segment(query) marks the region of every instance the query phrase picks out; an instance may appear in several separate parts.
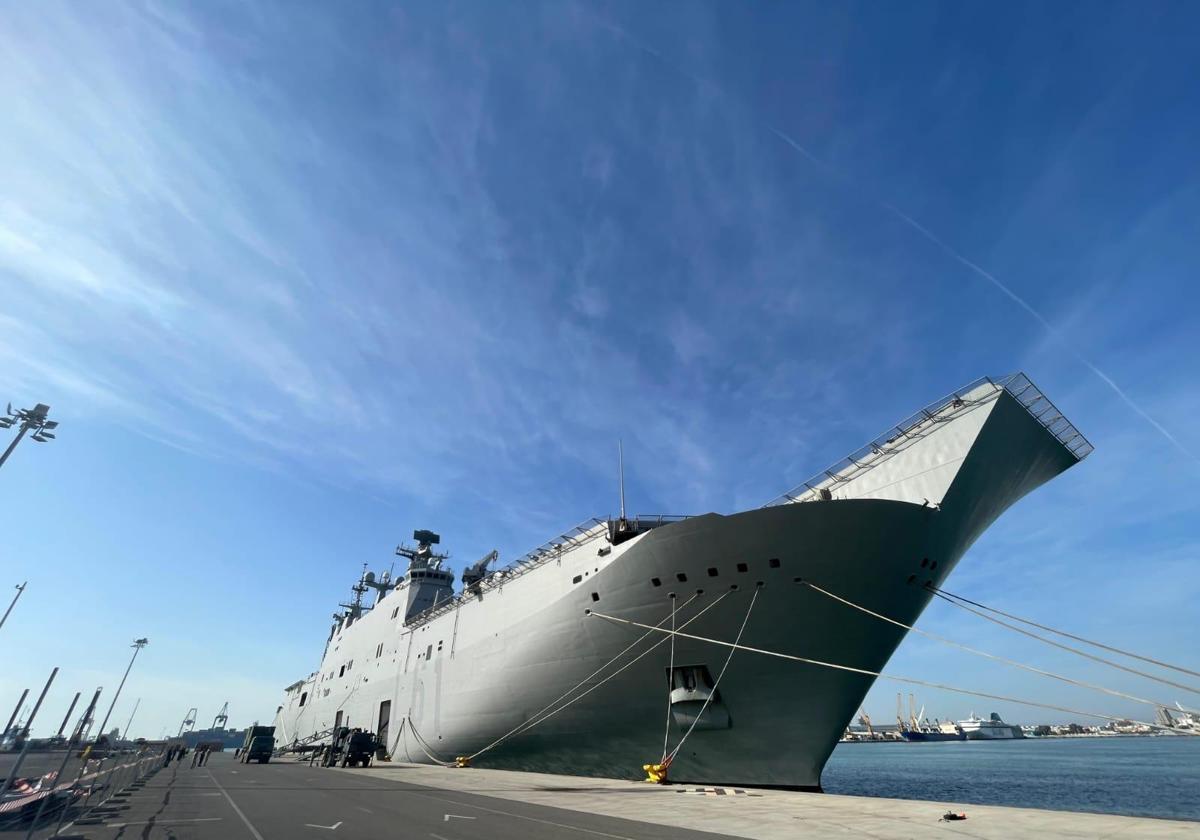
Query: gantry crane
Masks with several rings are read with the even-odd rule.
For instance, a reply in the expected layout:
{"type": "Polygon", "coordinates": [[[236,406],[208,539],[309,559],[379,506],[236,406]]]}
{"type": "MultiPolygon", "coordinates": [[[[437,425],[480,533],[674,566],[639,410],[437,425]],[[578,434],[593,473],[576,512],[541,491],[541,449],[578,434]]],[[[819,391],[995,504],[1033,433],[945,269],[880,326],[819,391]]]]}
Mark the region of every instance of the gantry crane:
{"type": "Polygon", "coordinates": [[[224,728],[228,719],[227,709],[228,711],[228,700],[223,705],[218,713],[215,717],[211,728],[215,730],[224,728]]]}

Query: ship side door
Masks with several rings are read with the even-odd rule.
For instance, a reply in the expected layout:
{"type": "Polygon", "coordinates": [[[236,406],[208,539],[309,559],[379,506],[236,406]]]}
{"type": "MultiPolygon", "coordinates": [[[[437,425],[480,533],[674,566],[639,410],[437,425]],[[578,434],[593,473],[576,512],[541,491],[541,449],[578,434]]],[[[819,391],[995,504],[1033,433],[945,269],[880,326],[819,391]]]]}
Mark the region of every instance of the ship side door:
{"type": "Polygon", "coordinates": [[[387,752],[389,747],[388,733],[389,729],[391,700],[385,700],[380,703],[377,731],[377,740],[379,744],[379,753],[383,754],[387,752]]]}

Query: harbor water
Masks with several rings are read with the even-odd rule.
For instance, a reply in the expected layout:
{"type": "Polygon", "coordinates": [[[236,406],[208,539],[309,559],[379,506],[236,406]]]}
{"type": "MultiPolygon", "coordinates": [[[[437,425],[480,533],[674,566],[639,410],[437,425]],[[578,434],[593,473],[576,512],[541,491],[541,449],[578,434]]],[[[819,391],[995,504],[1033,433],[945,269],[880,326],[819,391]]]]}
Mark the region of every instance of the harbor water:
{"type": "Polygon", "coordinates": [[[837,746],[823,773],[822,784],[827,793],[910,799],[920,799],[1046,809],[1079,811],[1200,821],[1200,736],[1171,737],[1031,738],[1009,741],[972,741],[929,743],[844,743],[837,746]]]}

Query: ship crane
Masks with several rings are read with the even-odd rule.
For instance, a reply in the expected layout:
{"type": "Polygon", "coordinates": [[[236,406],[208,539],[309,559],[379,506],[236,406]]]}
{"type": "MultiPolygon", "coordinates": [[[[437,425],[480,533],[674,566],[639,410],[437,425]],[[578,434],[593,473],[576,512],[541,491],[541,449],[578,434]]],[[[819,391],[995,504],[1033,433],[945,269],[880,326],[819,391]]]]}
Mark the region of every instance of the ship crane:
{"type": "Polygon", "coordinates": [[[497,560],[499,555],[497,550],[493,550],[479,561],[464,570],[462,574],[462,581],[466,590],[478,589],[480,583],[487,574],[487,569],[489,565],[497,560]]]}
{"type": "Polygon", "coordinates": [[[227,711],[228,709],[228,700],[223,705],[218,713],[215,717],[211,728],[214,730],[223,729],[227,723],[228,717],[227,711]]]}

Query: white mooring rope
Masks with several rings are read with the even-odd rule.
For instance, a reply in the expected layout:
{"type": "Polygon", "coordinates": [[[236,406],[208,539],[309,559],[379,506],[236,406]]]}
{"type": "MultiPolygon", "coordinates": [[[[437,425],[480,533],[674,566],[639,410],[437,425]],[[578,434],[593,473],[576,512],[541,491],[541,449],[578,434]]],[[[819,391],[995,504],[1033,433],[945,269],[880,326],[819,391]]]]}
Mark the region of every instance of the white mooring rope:
{"type": "MultiPolygon", "coordinates": [[[[647,637],[651,632],[656,631],[671,633],[673,631],[662,631],[661,625],[669,619],[665,618],[655,626],[644,625],[648,631],[595,671],[537,713],[528,721],[519,725],[487,746],[467,757],[469,761],[490,750],[509,738],[527,731],[567,708],[617,676],[641,659],[662,645],[667,643],[666,639],[657,642],[629,662],[577,696],[548,712],[546,710],[586,683],[647,637]]],[[[680,626],[686,627],[710,609],[720,603],[728,593],[723,593],[680,626]]],[[[700,594],[696,594],[682,606],[685,607],[697,598],[700,594]]]]}
{"type": "Polygon", "coordinates": [[[995,618],[945,595],[931,587],[930,592],[948,603],[998,625],[1057,648],[1073,653],[1080,656],[1141,677],[1200,695],[1200,688],[1172,681],[1156,675],[1141,671],[1052,640],[995,618]]]}
{"type": "Polygon", "coordinates": [[[431,753],[432,748],[424,740],[411,720],[411,716],[407,718],[409,727],[418,745],[428,758],[435,763],[445,767],[455,767],[457,763],[439,758],[431,753]]]}
{"type": "Polygon", "coordinates": [[[833,593],[805,580],[800,583],[817,592],[843,604],[880,620],[964,651],[1034,673],[1056,679],[1077,686],[1091,689],[1158,708],[1165,707],[1166,704],[1143,698],[1110,688],[1047,671],[1040,668],[976,649],[937,634],[917,628],[871,610],[833,593]]]}
{"type": "Polygon", "coordinates": [[[1192,670],[1118,648],[1029,620],[971,600],[964,597],[933,586],[926,587],[940,595],[949,597],[997,614],[1018,622],[1032,626],[1073,640],[1082,642],[1104,650],[1193,676],[1200,677],[1200,672],[1192,670]]]}
{"type": "Polygon", "coordinates": [[[716,695],[721,680],[729,666],[733,655],[741,639],[758,596],[758,589],[756,588],[734,643],[731,647],[725,662],[708,696],[688,729],[675,747],[662,763],[669,764],[674,760],[684,743],[694,730],[711,701],[716,695]]]}
{"type": "MultiPolygon", "coordinates": [[[[675,635],[715,645],[733,648],[772,657],[909,684],[945,690],[972,696],[1058,711],[1117,722],[1129,720],[1124,718],[1001,695],[975,691],[945,684],[911,678],[894,676],[875,671],[767,650],[684,633],[676,631],[675,635]]],[[[665,633],[671,632],[659,628],[589,610],[589,615],[610,621],[665,633]]],[[[1200,732],[1191,730],[1138,721],[1129,721],[1152,728],[1176,731],[1182,733],[1200,736],[1200,732]]]]}
{"type": "Polygon", "coordinates": [[[674,674],[675,648],[675,595],[671,592],[670,597],[672,602],[671,623],[670,651],[667,684],[667,703],[662,756],[660,764],[666,761],[672,715],[671,706],[671,696],[673,688],[674,674]]]}

